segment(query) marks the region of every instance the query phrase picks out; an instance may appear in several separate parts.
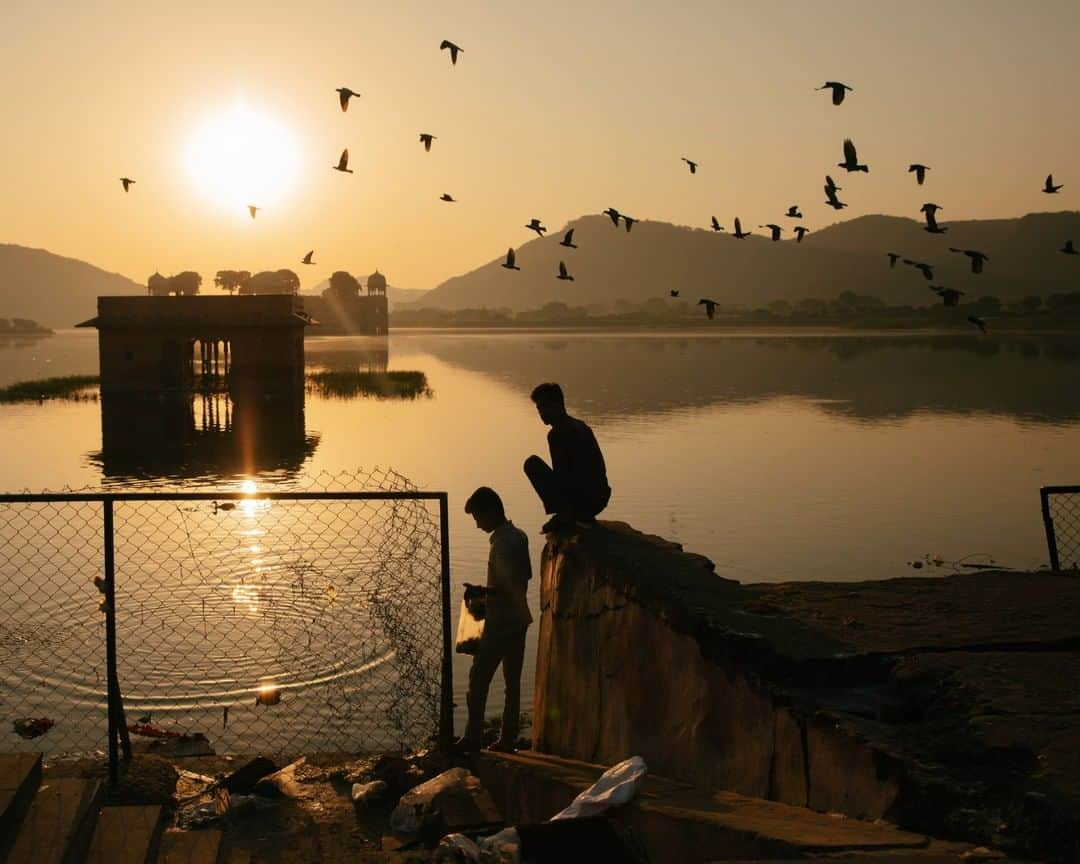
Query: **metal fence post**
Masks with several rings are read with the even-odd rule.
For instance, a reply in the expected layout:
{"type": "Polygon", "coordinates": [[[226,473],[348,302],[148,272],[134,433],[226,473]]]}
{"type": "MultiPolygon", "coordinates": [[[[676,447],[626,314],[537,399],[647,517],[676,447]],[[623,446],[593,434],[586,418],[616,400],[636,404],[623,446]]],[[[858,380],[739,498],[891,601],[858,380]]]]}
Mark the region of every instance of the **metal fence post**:
{"type": "Polygon", "coordinates": [[[442,666],[439,735],[439,747],[448,751],[454,737],[453,672],[453,653],[451,629],[450,553],[449,532],[448,497],[446,493],[441,493],[439,497],[441,554],[442,634],[442,666]]]}
{"type": "Polygon", "coordinates": [[[1050,490],[1046,486],[1040,489],[1042,513],[1046,535],[1051,568],[1054,572],[1060,570],[1060,564],[1056,541],[1056,537],[1054,525],[1049,506],[1049,498],[1050,490]]]}
{"type": "Polygon", "coordinates": [[[114,501],[107,497],[103,502],[104,581],[103,588],[105,615],[107,710],[108,714],[108,740],[109,782],[114,787],[118,781],[118,734],[120,721],[118,707],[118,694],[114,693],[114,685],[118,682],[116,650],[115,587],[114,583],[115,569],[114,546],[114,501]]]}

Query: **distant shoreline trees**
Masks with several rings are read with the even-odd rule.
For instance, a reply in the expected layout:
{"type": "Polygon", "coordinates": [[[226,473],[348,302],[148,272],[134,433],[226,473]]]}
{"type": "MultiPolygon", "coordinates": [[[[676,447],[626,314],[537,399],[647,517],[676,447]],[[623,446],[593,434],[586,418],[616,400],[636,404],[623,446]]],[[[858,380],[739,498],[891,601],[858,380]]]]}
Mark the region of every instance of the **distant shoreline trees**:
{"type": "Polygon", "coordinates": [[[150,276],[147,281],[148,292],[151,296],[188,295],[195,295],[199,294],[202,281],[201,275],[193,271],[183,271],[170,277],[166,277],[157,272],[150,276]]]}

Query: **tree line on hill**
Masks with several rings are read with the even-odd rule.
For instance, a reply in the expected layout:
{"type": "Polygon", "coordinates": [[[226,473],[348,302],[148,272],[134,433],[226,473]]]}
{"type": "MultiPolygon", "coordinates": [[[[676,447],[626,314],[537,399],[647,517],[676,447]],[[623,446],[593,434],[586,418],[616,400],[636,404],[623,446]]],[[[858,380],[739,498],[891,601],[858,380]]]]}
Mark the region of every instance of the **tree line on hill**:
{"type": "Polygon", "coordinates": [[[47,333],[51,331],[43,327],[35,320],[16,317],[11,318],[0,318],[0,336],[5,336],[28,334],[47,333]]]}

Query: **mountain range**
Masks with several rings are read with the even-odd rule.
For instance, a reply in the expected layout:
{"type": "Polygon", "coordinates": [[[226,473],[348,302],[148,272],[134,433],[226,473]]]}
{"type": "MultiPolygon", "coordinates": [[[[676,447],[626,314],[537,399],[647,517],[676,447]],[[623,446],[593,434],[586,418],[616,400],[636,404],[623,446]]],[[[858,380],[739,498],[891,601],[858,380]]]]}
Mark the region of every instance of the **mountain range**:
{"type": "MultiPolygon", "coordinates": [[[[937,302],[928,285],[942,285],[964,291],[969,301],[988,294],[1004,299],[1080,290],[1080,257],[1060,253],[1066,238],[1080,239],[1080,212],[1034,213],[1020,218],[947,222],[940,211],[938,221],[949,229],[945,235],[929,235],[921,222],[899,216],[869,215],[834,224],[807,235],[801,244],[790,238],[773,243],[757,225],[742,225],[756,234],[739,241],[727,233],[642,220],[628,233],[605,215],[586,215],[541,238],[534,238],[517,249],[518,272],[502,268],[503,256],[436,286],[411,308],[507,308],[517,312],[557,300],[575,306],[609,307],[618,300],[638,302],[678,289],[691,303],[704,296],[725,304],[758,307],[776,300],[795,301],[806,297],[831,298],[846,290],[877,296],[891,305],[937,302]],[[968,257],[948,251],[950,246],[979,250],[990,256],[982,275],[972,274],[968,257]],[[933,282],[903,262],[890,267],[887,252],[935,265],[933,282]],[[578,250],[560,246],[562,235],[572,227],[578,250]],[[574,282],[557,280],[559,261],[564,261],[574,282]]],[[[782,220],[788,230],[796,220],[782,220]]],[[[729,231],[734,225],[720,220],[729,231]]]]}

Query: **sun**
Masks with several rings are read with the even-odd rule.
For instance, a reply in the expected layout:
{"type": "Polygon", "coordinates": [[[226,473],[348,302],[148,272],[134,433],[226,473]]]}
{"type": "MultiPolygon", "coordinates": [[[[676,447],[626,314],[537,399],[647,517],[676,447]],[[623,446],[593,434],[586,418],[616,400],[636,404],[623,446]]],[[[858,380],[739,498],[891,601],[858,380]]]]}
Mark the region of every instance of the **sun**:
{"type": "Polygon", "coordinates": [[[241,100],[208,112],[194,128],[188,141],[187,162],[189,178],[195,190],[210,203],[226,211],[248,218],[248,205],[269,209],[286,200],[296,183],[300,167],[299,149],[293,131],[267,110],[241,100]]]}

